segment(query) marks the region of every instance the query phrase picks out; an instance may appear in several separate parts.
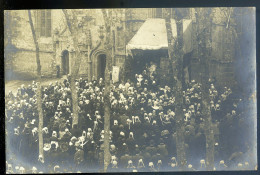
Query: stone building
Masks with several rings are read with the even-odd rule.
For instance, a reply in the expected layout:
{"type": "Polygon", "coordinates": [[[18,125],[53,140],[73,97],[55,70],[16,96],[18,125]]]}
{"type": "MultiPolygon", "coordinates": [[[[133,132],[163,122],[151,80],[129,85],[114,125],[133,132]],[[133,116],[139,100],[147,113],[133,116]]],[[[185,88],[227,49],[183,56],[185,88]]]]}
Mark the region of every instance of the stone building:
{"type": "MultiPolygon", "coordinates": [[[[32,10],[32,14],[33,22],[36,33],[37,40],[39,44],[42,76],[45,77],[55,77],[57,73],[57,67],[60,67],[60,75],[70,74],[72,61],[74,54],[74,50],[71,38],[64,15],[62,10],[32,10]]],[[[6,57],[10,57],[5,60],[11,60],[12,66],[12,73],[18,79],[21,74],[25,78],[32,78],[36,76],[35,47],[29,22],[27,10],[20,10],[18,11],[6,11],[5,15],[5,28],[6,34],[5,39],[8,40],[5,44],[5,53],[6,57]]],[[[79,20],[84,18],[85,25],[82,28],[82,33],[78,33],[81,39],[79,47],[82,49],[82,56],[79,74],[83,76],[88,74],[87,70],[89,62],[88,56],[90,52],[92,57],[96,57],[100,56],[100,60],[102,59],[102,49],[100,48],[99,27],[103,25],[103,20],[101,12],[99,14],[97,10],[92,10],[82,11],[78,10],[77,16],[79,20]],[[86,29],[86,25],[91,26],[86,29]]],[[[93,71],[95,76],[97,74],[96,70],[99,65],[96,65],[98,61],[93,59],[93,71]]]]}
{"type": "MultiPolygon", "coordinates": [[[[71,37],[67,27],[66,21],[62,10],[32,10],[33,23],[36,31],[36,34],[40,49],[40,57],[42,69],[42,75],[45,77],[56,77],[57,73],[57,69],[60,69],[60,76],[71,73],[72,61],[75,55],[71,37]]],[[[5,65],[6,79],[17,78],[32,78],[36,76],[35,48],[29,23],[27,10],[18,10],[14,11],[5,11],[5,65]]],[[[104,24],[101,9],[87,9],[85,10],[76,10],[77,17],[82,26],[82,32],[79,33],[79,47],[81,51],[81,64],[79,74],[82,76],[90,77],[95,79],[104,76],[104,71],[106,55],[103,39],[105,34],[104,29],[104,24]]],[[[112,28],[112,34],[114,39],[113,58],[112,62],[113,66],[117,66],[121,72],[125,70],[125,61],[128,55],[126,47],[129,42],[136,34],[142,25],[150,18],[164,18],[163,8],[151,9],[113,9],[113,19],[115,22],[112,28]]],[[[226,14],[222,14],[216,11],[220,8],[214,8],[211,37],[211,45],[212,49],[211,62],[211,76],[229,83],[233,77],[233,73],[232,63],[234,59],[234,36],[232,27],[227,27],[227,25],[232,26],[233,22],[226,14]]],[[[191,41],[194,49],[187,55],[188,59],[186,66],[190,75],[189,80],[194,79],[200,81],[201,76],[198,72],[200,64],[199,63],[200,58],[197,47],[197,35],[199,30],[197,26],[196,14],[194,8],[182,9],[184,19],[190,19],[192,22],[192,30],[191,41]]],[[[123,74],[120,73],[120,79],[124,80],[123,74]]],[[[173,10],[171,16],[174,18],[173,10]]]]}

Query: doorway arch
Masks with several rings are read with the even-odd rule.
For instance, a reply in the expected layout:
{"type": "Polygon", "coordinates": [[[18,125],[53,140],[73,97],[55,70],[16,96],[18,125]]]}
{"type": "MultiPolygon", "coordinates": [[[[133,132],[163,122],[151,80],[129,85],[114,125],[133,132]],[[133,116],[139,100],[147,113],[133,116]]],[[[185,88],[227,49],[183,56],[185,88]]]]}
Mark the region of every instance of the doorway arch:
{"type": "Polygon", "coordinates": [[[99,54],[97,57],[97,78],[100,79],[98,78],[103,78],[104,80],[105,76],[106,60],[106,55],[104,54],[99,54]]]}
{"type": "Polygon", "coordinates": [[[90,55],[92,62],[92,69],[93,73],[91,73],[92,75],[92,79],[95,80],[96,80],[101,77],[103,78],[105,75],[106,56],[107,56],[106,50],[105,50],[101,48],[97,48],[93,50],[90,55]]]}
{"type": "Polygon", "coordinates": [[[66,75],[69,74],[69,54],[68,50],[64,50],[61,55],[62,55],[61,58],[61,65],[62,75],[66,75]]]}

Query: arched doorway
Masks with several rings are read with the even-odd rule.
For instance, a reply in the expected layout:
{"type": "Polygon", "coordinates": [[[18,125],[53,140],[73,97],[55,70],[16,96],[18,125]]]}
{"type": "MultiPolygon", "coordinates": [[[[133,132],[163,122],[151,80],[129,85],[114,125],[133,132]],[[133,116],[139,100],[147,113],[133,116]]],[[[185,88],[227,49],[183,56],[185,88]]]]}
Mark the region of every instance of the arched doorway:
{"type": "Polygon", "coordinates": [[[62,62],[61,67],[62,71],[62,75],[66,75],[69,74],[69,52],[66,50],[62,52],[62,62]]]}
{"type": "Polygon", "coordinates": [[[105,76],[106,61],[106,56],[105,54],[101,54],[97,56],[97,77],[99,78],[103,78],[104,80],[105,76]]]}

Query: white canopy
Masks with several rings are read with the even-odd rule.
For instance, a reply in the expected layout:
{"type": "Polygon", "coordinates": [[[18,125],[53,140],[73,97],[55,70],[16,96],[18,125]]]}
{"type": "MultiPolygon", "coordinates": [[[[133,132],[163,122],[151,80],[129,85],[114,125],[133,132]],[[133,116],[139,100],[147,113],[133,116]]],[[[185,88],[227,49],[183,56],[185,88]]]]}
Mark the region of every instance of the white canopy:
{"type": "MultiPolygon", "coordinates": [[[[168,49],[168,45],[167,36],[166,30],[165,19],[155,18],[151,18],[146,20],[135,35],[130,41],[127,45],[127,51],[130,51],[134,49],[147,50],[151,50],[168,49]]],[[[184,53],[187,53],[192,51],[192,21],[190,20],[185,20],[184,18],[183,23],[183,31],[184,53]]],[[[171,19],[171,24],[173,37],[176,38],[177,36],[177,32],[176,23],[174,19],[171,19]]]]}

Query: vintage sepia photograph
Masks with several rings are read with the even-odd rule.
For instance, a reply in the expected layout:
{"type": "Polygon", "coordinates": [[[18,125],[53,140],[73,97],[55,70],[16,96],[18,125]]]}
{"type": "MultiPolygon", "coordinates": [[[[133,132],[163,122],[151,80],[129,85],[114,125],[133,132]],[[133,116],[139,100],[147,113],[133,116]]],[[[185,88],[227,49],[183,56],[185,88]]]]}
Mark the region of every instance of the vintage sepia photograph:
{"type": "Polygon", "coordinates": [[[257,170],[257,112],[256,69],[256,7],[199,7],[197,8],[129,8],[99,9],[44,9],[4,10],[4,63],[5,85],[5,138],[6,174],[65,173],[116,172],[149,172],[257,170]]]}

